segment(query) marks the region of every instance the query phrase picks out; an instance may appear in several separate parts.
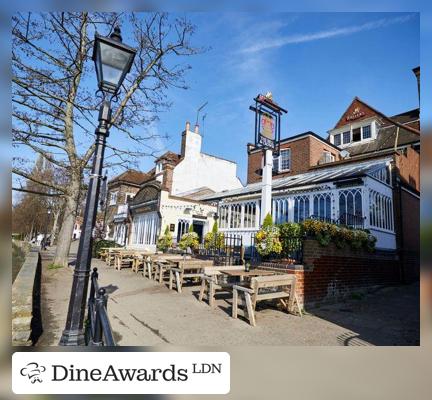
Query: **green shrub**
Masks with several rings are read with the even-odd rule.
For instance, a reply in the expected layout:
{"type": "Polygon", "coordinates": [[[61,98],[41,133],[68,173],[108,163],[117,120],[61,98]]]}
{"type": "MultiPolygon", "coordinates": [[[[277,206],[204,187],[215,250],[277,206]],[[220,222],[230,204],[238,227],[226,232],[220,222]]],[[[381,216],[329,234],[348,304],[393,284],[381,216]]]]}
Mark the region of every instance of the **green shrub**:
{"type": "Polygon", "coordinates": [[[173,239],[171,234],[169,230],[169,226],[167,225],[163,236],[162,236],[158,239],[157,246],[158,250],[165,252],[170,248],[172,247],[173,243],[173,239]]]}
{"type": "Polygon", "coordinates": [[[280,234],[279,232],[279,228],[273,224],[273,220],[269,212],[265,218],[262,225],[261,229],[256,233],[255,240],[256,246],[258,253],[262,256],[269,256],[273,254],[280,254],[282,250],[282,245],[279,239],[280,234]]]}
{"type": "Polygon", "coordinates": [[[92,257],[95,258],[100,256],[101,248],[106,247],[123,247],[114,241],[110,240],[98,240],[93,243],[92,250],[92,257]]]}
{"type": "Polygon", "coordinates": [[[215,248],[220,249],[224,246],[225,238],[224,234],[222,232],[218,232],[218,225],[216,221],[213,226],[212,231],[207,233],[204,237],[204,245],[206,249],[208,249],[215,248]]]}
{"type": "Polygon", "coordinates": [[[183,234],[179,243],[179,247],[183,250],[185,250],[189,247],[192,249],[197,249],[199,246],[199,241],[198,234],[194,232],[193,233],[193,230],[187,233],[183,234]]]}

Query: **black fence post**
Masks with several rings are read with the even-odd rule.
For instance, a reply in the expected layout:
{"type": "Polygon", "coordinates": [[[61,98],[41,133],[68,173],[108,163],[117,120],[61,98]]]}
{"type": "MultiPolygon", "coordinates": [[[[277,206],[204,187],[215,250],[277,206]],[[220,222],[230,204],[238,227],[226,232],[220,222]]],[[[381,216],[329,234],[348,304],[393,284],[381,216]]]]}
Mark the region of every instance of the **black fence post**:
{"type": "Polygon", "coordinates": [[[100,288],[98,291],[97,296],[95,300],[95,308],[96,310],[94,320],[94,334],[90,343],[94,346],[103,346],[103,340],[102,335],[103,335],[101,319],[100,314],[100,307],[104,307],[105,299],[105,292],[106,292],[104,288],[100,288]]]}

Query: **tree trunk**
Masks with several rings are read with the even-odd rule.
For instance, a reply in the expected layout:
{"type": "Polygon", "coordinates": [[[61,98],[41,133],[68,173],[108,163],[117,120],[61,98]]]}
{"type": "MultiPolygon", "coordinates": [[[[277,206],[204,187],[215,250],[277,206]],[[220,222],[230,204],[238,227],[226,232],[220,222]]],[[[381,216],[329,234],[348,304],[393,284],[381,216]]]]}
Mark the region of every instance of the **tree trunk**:
{"type": "Polygon", "coordinates": [[[76,221],[76,213],[78,204],[80,180],[78,178],[78,182],[72,182],[69,192],[69,196],[65,196],[65,204],[64,213],[57,241],[57,245],[53,263],[56,265],[68,266],[68,257],[73,233],[74,225],[76,221]]]}
{"type": "Polygon", "coordinates": [[[54,217],[53,226],[51,232],[51,245],[55,245],[57,227],[58,223],[58,219],[60,214],[60,210],[54,212],[54,217]]]}

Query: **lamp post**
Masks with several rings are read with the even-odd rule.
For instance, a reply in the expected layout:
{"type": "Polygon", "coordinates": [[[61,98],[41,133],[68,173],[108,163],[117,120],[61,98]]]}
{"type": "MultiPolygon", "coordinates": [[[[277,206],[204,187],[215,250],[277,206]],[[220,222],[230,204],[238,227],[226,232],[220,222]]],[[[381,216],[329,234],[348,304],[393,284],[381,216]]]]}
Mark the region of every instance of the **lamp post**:
{"type": "Polygon", "coordinates": [[[103,101],[99,111],[99,124],[95,131],[96,137],[93,164],[88,187],[82,232],[80,239],[69,304],[66,325],[60,340],[60,345],[70,346],[79,345],[85,345],[85,336],[83,326],[86,307],[86,299],[90,274],[92,241],[98,206],[98,199],[102,174],[104,153],[111,121],[111,99],[116,96],[126,75],[130,71],[136,51],[132,48],[123,44],[119,27],[116,27],[109,38],[101,36],[96,33],[94,43],[93,54],[99,89],[103,94],[103,101]],[[111,96],[108,101],[107,96],[111,96]]]}

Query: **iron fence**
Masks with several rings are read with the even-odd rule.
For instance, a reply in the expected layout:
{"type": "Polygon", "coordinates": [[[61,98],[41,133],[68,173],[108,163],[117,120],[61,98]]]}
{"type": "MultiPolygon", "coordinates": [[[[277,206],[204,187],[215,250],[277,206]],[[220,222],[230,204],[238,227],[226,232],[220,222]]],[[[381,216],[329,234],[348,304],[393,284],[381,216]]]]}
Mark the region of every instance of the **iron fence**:
{"type": "Polygon", "coordinates": [[[242,265],[244,256],[243,240],[242,236],[233,234],[228,235],[224,234],[223,241],[214,240],[214,243],[199,245],[198,254],[200,258],[210,259],[214,260],[215,265],[242,265]]]}
{"type": "Polygon", "coordinates": [[[104,288],[100,288],[98,282],[98,275],[97,268],[94,268],[91,277],[91,281],[90,294],[88,302],[88,314],[86,334],[86,342],[88,346],[116,346],[107,312],[107,301],[108,297],[104,288]]]}
{"type": "Polygon", "coordinates": [[[254,232],[251,237],[251,247],[246,251],[246,255],[245,259],[251,263],[252,265],[267,261],[290,263],[291,264],[301,264],[303,260],[303,250],[304,236],[282,235],[278,237],[282,245],[282,251],[279,253],[273,253],[261,257],[257,250],[256,243],[256,237],[254,232]]]}
{"type": "Polygon", "coordinates": [[[341,225],[344,225],[350,228],[359,229],[364,229],[364,223],[365,217],[358,215],[347,213],[341,213],[337,222],[337,223],[341,225]]]}

